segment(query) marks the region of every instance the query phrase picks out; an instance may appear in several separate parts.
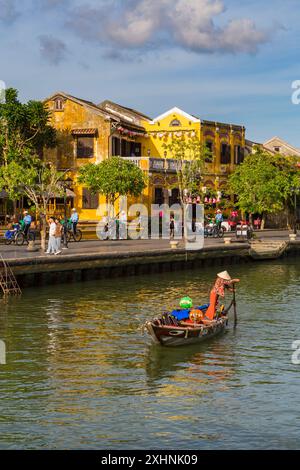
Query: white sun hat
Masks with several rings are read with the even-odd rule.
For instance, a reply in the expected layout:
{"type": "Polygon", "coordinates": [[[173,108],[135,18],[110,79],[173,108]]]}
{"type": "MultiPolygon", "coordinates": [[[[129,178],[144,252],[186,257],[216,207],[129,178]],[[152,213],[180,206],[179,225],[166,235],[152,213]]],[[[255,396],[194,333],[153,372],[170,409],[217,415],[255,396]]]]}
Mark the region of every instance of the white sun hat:
{"type": "Polygon", "coordinates": [[[224,280],[226,280],[230,281],[231,279],[231,277],[227,271],[223,271],[223,272],[217,274],[218,277],[224,280]]]}

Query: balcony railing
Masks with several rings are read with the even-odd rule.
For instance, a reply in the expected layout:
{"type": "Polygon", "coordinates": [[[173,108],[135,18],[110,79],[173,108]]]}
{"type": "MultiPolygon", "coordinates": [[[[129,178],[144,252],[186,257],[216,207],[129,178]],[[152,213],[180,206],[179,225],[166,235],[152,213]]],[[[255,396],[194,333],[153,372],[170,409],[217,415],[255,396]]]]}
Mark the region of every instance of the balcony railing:
{"type": "Polygon", "coordinates": [[[132,162],[140,168],[144,170],[146,169],[150,172],[164,172],[175,173],[178,165],[178,161],[174,159],[169,159],[153,157],[147,157],[121,157],[127,160],[132,162]]]}

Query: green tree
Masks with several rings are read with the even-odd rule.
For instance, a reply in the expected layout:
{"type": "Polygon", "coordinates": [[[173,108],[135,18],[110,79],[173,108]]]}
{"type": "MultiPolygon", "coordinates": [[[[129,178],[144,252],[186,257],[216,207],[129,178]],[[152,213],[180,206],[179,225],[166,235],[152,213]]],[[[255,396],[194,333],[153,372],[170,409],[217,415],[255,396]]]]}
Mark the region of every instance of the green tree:
{"type": "Polygon", "coordinates": [[[42,102],[36,101],[30,101],[27,103],[21,103],[18,98],[18,91],[12,88],[5,90],[5,101],[0,105],[0,190],[5,189],[11,199],[15,202],[22,194],[21,188],[15,184],[18,179],[18,168],[24,168],[24,172],[31,168],[39,168],[43,150],[46,147],[54,147],[56,143],[56,131],[49,123],[50,117],[50,113],[42,102]]]}
{"type": "Polygon", "coordinates": [[[9,164],[13,160],[23,162],[31,156],[40,156],[44,147],[53,147],[56,143],[56,131],[49,123],[50,117],[50,113],[42,102],[38,101],[30,101],[27,103],[21,103],[18,98],[18,91],[12,88],[5,90],[5,99],[4,103],[0,103],[0,162],[5,165],[9,164]]]}
{"type": "Polygon", "coordinates": [[[138,197],[146,186],[146,180],[145,175],[142,170],[133,163],[120,157],[111,157],[98,164],[88,164],[80,168],[79,173],[78,181],[89,189],[94,193],[98,192],[106,196],[107,200],[111,207],[113,207],[120,196],[133,196],[138,197]]]}
{"type": "Polygon", "coordinates": [[[201,177],[205,167],[205,163],[208,159],[212,161],[213,157],[208,148],[200,142],[199,138],[195,137],[186,140],[183,138],[174,138],[170,144],[163,144],[166,150],[176,162],[177,185],[179,190],[180,200],[182,205],[184,204],[186,195],[193,196],[199,195],[201,177]]]}
{"type": "Polygon", "coordinates": [[[238,197],[237,205],[241,210],[250,214],[258,213],[262,215],[262,228],[264,227],[266,215],[279,212],[286,208],[291,202],[295,189],[300,187],[300,174],[297,165],[297,161],[296,157],[289,157],[278,154],[273,155],[257,147],[253,154],[248,155],[242,164],[236,168],[235,172],[229,177],[229,188],[230,192],[238,197]]]}
{"type": "MultiPolygon", "coordinates": [[[[46,247],[46,217],[48,204],[51,198],[63,195],[63,181],[65,173],[59,172],[53,167],[48,165],[41,161],[37,164],[31,167],[12,161],[6,166],[0,167],[0,187],[9,188],[7,187],[16,188],[16,195],[20,194],[28,198],[34,206],[37,215],[39,215],[40,219],[41,249],[45,251],[46,247]]],[[[11,189],[11,195],[13,195],[13,189],[11,189]]]]}

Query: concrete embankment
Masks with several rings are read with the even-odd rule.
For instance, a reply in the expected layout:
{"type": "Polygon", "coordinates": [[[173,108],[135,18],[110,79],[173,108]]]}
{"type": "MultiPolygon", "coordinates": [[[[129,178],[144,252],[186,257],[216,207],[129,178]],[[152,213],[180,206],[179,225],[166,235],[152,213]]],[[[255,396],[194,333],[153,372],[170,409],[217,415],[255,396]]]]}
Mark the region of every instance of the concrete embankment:
{"type": "MultiPolygon", "coordinates": [[[[9,263],[21,287],[35,287],[44,285],[92,280],[97,279],[139,275],[198,268],[209,266],[228,266],[233,264],[251,262],[250,245],[246,243],[234,243],[230,245],[209,246],[200,251],[187,251],[183,249],[170,250],[172,249],[140,251],[102,253],[66,254],[60,257],[41,256],[24,259],[10,259],[9,263]]],[[[290,242],[283,256],[300,254],[300,242],[290,242]]]]}

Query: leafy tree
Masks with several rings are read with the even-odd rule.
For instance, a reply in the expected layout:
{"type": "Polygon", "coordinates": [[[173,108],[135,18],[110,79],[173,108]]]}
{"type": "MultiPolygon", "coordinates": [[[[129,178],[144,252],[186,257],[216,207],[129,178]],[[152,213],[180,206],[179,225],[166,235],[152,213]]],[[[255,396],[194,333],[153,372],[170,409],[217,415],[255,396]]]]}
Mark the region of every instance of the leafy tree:
{"type": "Polygon", "coordinates": [[[0,104],[0,190],[5,189],[11,199],[15,202],[22,194],[21,187],[15,184],[18,179],[18,169],[22,168],[26,171],[31,168],[39,168],[43,147],[54,147],[56,143],[56,132],[54,128],[49,125],[50,113],[42,102],[36,101],[30,101],[24,104],[19,101],[17,90],[10,88],[5,91],[5,102],[0,104]]]}
{"type": "MultiPolygon", "coordinates": [[[[25,196],[31,201],[40,217],[41,249],[46,250],[46,217],[48,204],[51,198],[63,195],[63,183],[64,173],[56,171],[54,167],[47,165],[43,162],[31,167],[12,161],[6,166],[0,167],[0,187],[8,187],[15,188],[16,194],[21,194],[25,196]]],[[[11,197],[13,194],[13,190],[11,190],[11,197]]]]}
{"type": "Polygon", "coordinates": [[[13,160],[23,162],[31,156],[33,157],[41,154],[44,147],[51,147],[55,146],[56,140],[56,133],[54,128],[49,125],[50,113],[42,102],[36,101],[31,101],[23,104],[18,99],[18,92],[14,89],[10,88],[5,91],[5,99],[4,103],[0,103],[0,162],[5,165],[9,163],[13,160]]]}
{"type": "Polygon", "coordinates": [[[142,170],[133,163],[120,157],[111,157],[98,164],[87,164],[80,168],[79,173],[78,182],[83,184],[94,193],[98,192],[106,196],[107,200],[111,207],[114,207],[115,203],[120,196],[133,196],[138,197],[146,186],[145,176],[142,170]]]}
{"type": "Polygon", "coordinates": [[[264,227],[266,215],[278,212],[284,209],[290,202],[296,188],[300,188],[300,174],[297,165],[296,157],[289,157],[278,154],[274,155],[269,153],[258,147],[257,146],[254,153],[247,156],[242,164],[236,168],[235,172],[229,177],[229,186],[231,194],[237,195],[238,199],[238,205],[241,210],[251,214],[258,213],[262,215],[262,228],[264,227]]]}
{"type": "Polygon", "coordinates": [[[212,155],[208,148],[200,142],[199,138],[195,137],[186,140],[183,138],[174,138],[170,144],[164,144],[164,148],[168,151],[176,162],[177,185],[179,189],[180,200],[182,205],[184,204],[186,194],[192,197],[199,194],[201,176],[204,169],[206,160],[212,160],[212,155]]]}

